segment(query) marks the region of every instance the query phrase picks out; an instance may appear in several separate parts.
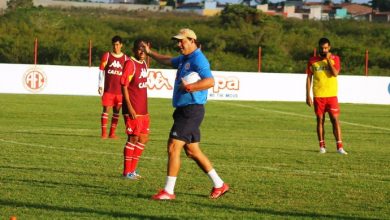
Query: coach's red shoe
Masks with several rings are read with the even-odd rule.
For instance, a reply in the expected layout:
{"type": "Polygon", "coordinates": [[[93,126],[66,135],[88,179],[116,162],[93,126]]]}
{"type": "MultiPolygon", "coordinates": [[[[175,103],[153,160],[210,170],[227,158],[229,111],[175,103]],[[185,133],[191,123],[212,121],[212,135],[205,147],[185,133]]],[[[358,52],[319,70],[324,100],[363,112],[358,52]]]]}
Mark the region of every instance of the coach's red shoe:
{"type": "Polygon", "coordinates": [[[155,200],[173,200],[177,197],[176,196],[175,194],[170,194],[164,190],[163,189],[161,190],[156,194],[152,196],[152,199],[155,200]]]}
{"type": "Polygon", "coordinates": [[[229,189],[229,186],[225,183],[223,183],[223,186],[219,188],[217,188],[213,187],[211,192],[210,194],[210,198],[212,199],[216,199],[220,197],[226,193],[229,189]]]}

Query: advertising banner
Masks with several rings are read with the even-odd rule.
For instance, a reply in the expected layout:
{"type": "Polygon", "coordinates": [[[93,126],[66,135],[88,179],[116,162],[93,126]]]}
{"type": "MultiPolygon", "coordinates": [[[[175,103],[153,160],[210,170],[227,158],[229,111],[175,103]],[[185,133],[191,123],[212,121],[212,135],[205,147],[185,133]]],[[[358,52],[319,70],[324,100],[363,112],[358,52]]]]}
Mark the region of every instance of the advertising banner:
{"type": "MultiPolygon", "coordinates": [[[[47,65],[4,64],[0,64],[0,93],[33,94],[85,95],[90,96],[98,96],[98,67],[92,67],[63,66],[47,65]]],[[[306,74],[276,73],[256,73],[242,72],[212,71],[215,81],[215,86],[209,89],[209,100],[239,100],[262,101],[294,101],[305,102],[306,94],[306,74]]],[[[390,77],[357,76],[338,75],[339,101],[343,103],[390,104],[390,77]]],[[[148,89],[149,97],[158,98],[171,98],[176,74],[176,70],[170,69],[148,69],[148,89]]]]}

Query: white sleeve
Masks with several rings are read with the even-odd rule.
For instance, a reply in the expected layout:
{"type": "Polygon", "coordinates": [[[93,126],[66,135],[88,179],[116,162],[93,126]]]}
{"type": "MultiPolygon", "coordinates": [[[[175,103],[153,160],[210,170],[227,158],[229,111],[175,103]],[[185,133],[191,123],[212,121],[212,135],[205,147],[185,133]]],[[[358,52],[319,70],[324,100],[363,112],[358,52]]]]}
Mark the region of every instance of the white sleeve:
{"type": "Polygon", "coordinates": [[[99,70],[98,86],[98,87],[102,87],[103,89],[104,85],[104,70],[99,70]]]}

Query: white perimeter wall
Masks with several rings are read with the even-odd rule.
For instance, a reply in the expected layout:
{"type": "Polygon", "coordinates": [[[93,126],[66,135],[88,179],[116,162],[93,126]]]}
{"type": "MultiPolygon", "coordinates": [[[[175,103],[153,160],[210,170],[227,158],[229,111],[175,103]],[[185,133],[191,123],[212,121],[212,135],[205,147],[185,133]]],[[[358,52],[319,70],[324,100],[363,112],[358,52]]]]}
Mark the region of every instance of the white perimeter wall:
{"type": "MultiPolygon", "coordinates": [[[[98,72],[98,67],[86,67],[43,65],[38,66],[21,64],[0,64],[0,93],[33,94],[87,95],[97,96],[98,72]]],[[[216,82],[215,86],[209,90],[209,99],[214,100],[244,100],[267,101],[305,101],[305,96],[306,74],[257,73],[213,71],[216,82]]],[[[358,76],[345,76],[341,75],[338,77],[339,85],[339,102],[344,103],[390,104],[390,77],[358,76]]],[[[176,71],[171,69],[150,69],[148,81],[149,93],[149,97],[164,98],[171,98],[174,80],[176,71]]]]}

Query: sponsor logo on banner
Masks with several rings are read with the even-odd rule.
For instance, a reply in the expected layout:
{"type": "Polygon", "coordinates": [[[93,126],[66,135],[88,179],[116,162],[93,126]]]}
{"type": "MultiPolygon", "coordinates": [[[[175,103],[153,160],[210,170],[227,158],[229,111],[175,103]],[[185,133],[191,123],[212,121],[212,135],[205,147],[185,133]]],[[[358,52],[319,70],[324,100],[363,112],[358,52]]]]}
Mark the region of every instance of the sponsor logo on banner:
{"type": "Polygon", "coordinates": [[[390,82],[388,85],[388,93],[390,96],[390,82]]]}
{"type": "Polygon", "coordinates": [[[213,92],[216,93],[220,92],[222,90],[239,90],[240,86],[240,81],[237,77],[231,76],[226,77],[222,76],[214,76],[215,82],[215,84],[213,88],[213,92]]]}
{"type": "Polygon", "coordinates": [[[35,66],[28,69],[23,76],[23,82],[22,82],[25,88],[31,92],[36,93],[42,91],[45,87],[47,83],[47,79],[46,75],[43,71],[43,70],[36,66],[35,66]]]}
{"type": "Polygon", "coordinates": [[[148,88],[151,89],[155,89],[160,90],[164,88],[164,87],[168,90],[172,90],[173,88],[171,84],[169,82],[168,78],[164,76],[164,74],[160,71],[149,71],[148,78],[148,88]]]}
{"type": "Polygon", "coordinates": [[[209,94],[210,97],[223,98],[238,98],[238,94],[240,87],[240,81],[238,77],[230,76],[224,77],[226,76],[214,76],[215,83],[213,88],[212,89],[213,93],[209,94]]]}

